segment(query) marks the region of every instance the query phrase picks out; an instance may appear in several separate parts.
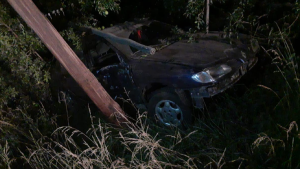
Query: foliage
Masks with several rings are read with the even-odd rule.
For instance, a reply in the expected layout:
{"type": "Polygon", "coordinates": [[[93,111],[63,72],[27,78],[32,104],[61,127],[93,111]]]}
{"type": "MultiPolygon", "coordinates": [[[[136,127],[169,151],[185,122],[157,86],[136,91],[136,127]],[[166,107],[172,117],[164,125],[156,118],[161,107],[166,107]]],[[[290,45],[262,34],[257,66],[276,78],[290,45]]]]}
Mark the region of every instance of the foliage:
{"type": "Polygon", "coordinates": [[[1,23],[0,55],[1,67],[0,78],[1,86],[1,95],[0,99],[1,101],[0,108],[7,107],[9,102],[23,102],[26,100],[26,96],[34,97],[42,99],[47,95],[48,88],[47,83],[50,78],[48,71],[47,73],[46,65],[42,58],[39,55],[37,51],[41,50],[44,48],[40,40],[36,37],[34,33],[30,31],[27,27],[24,27],[23,23],[17,18],[12,18],[12,17],[7,8],[0,4],[2,9],[1,12],[0,25],[1,23]],[[22,98],[23,99],[15,100],[18,98],[22,98]]]}
{"type": "Polygon", "coordinates": [[[59,17],[61,13],[64,17],[70,13],[75,14],[74,16],[66,16],[74,19],[78,18],[80,16],[90,16],[94,13],[104,16],[106,16],[110,13],[108,11],[117,12],[121,9],[120,8],[119,4],[120,0],[96,0],[92,1],[86,0],[64,0],[60,1],[56,0],[52,1],[44,1],[42,0],[37,2],[37,5],[42,7],[44,7],[40,9],[48,16],[52,15],[51,19],[55,16],[59,17]]]}
{"type": "MultiPolygon", "coordinates": [[[[184,15],[187,17],[191,19],[193,16],[194,23],[196,24],[196,28],[199,30],[201,30],[205,28],[205,22],[206,22],[204,18],[205,16],[206,4],[206,0],[189,0],[186,6],[186,10],[184,15]]],[[[217,2],[222,3],[226,2],[224,1],[226,0],[217,0],[217,2]]],[[[210,1],[210,5],[213,5],[214,0],[208,0],[210,1]]]]}
{"type": "MultiPolygon", "coordinates": [[[[0,105],[0,144],[3,145],[6,153],[5,160],[9,156],[16,153],[16,148],[20,146],[19,143],[23,141],[23,135],[19,134],[32,132],[35,136],[36,133],[31,130],[33,126],[37,127],[42,124],[37,122],[40,117],[39,111],[42,103],[49,99],[49,88],[48,83],[50,79],[50,75],[48,71],[48,66],[39,54],[39,52],[44,50],[44,47],[41,42],[32,31],[22,23],[18,17],[16,17],[1,1],[0,5],[1,9],[0,27],[1,31],[0,36],[0,105]],[[27,120],[31,119],[31,117],[36,118],[32,124],[28,124],[27,120]],[[17,129],[11,126],[16,126],[21,127],[17,129]],[[10,150],[9,152],[7,143],[9,143],[10,150]]],[[[43,125],[49,124],[45,120],[43,125]]]]}
{"type": "Polygon", "coordinates": [[[192,0],[190,1],[189,1],[186,8],[186,12],[185,15],[190,18],[193,17],[195,17],[195,23],[198,30],[200,30],[200,26],[204,26],[205,24],[204,16],[205,10],[205,0],[192,0]]]}
{"type": "Polygon", "coordinates": [[[251,35],[260,37],[269,34],[269,38],[274,38],[274,36],[278,36],[280,31],[287,33],[285,37],[286,38],[290,35],[292,26],[293,26],[297,20],[299,16],[299,6],[297,1],[291,0],[283,4],[280,0],[273,0],[273,4],[269,2],[263,1],[251,0],[253,1],[241,1],[234,10],[227,18],[229,23],[224,29],[225,32],[230,33],[244,32],[251,35]],[[281,30],[278,30],[276,24],[273,22],[279,22],[284,24],[281,24],[281,30]],[[281,11],[283,10],[287,12],[281,13],[276,13],[281,11]],[[271,32],[277,29],[277,32],[271,32]]]}
{"type": "MultiPolygon", "coordinates": [[[[13,158],[18,156],[18,150],[24,150],[25,146],[30,147],[32,145],[34,138],[39,138],[42,134],[47,135],[51,133],[56,126],[56,112],[49,112],[55,110],[51,107],[54,99],[51,97],[49,85],[50,77],[49,71],[52,57],[48,57],[49,54],[45,47],[36,35],[22,20],[13,10],[8,3],[0,1],[0,16],[0,103],[0,168],[7,168],[11,167],[11,163],[16,160],[21,160],[13,158]]],[[[62,19],[67,18],[71,21],[83,20],[78,24],[89,24],[89,20],[83,19],[89,17],[92,21],[94,15],[91,15],[90,11],[96,11],[100,15],[107,16],[109,11],[119,11],[118,0],[102,1],[104,0],[89,1],[77,0],[79,1],[68,0],[64,1],[49,1],[37,2],[37,5],[42,4],[48,4],[49,6],[42,10],[51,21],[56,19],[60,16],[62,19]],[[69,13],[76,12],[82,14],[70,17],[69,13]]],[[[80,48],[81,43],[71,27],[61,31],[66,35],[67,41],[73,46],[80,48]]]]}
{"type": "Polygon", "coordinates": [[[105,16],[109,14],[108,10],[113,11],[118,11],[120,9],[118,4],[119,0],[97,0],[93,1],[85,0],[78,0],[78,2],[83,10],[83,12],[90,12],[90,9],[93,8],[100,14],[105,16]]]}
{"type": "Polygon", "coordinates": [[[180,11],[184,11],[184,9],[186,5],[186,1],[184,0],[164,0],[164,7],[169,11],[172,13],[178,13],[180,11]]]}

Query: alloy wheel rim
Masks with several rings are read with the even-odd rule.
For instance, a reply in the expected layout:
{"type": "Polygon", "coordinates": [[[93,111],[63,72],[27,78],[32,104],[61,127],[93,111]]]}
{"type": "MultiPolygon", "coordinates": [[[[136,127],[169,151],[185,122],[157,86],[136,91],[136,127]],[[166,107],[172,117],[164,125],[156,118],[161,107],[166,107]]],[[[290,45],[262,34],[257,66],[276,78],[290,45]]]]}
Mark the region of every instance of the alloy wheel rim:
{"type": "Polygon", "coordinates": [[[182,123],[183,117],[182,111],[178,105],[174,102],[169,100],[163,100],[159,102],[158,102],[155,107],[155,113],[156,117],[165,125],[168,126],[172,126],[176,127],[180,125],[182,123]]]}

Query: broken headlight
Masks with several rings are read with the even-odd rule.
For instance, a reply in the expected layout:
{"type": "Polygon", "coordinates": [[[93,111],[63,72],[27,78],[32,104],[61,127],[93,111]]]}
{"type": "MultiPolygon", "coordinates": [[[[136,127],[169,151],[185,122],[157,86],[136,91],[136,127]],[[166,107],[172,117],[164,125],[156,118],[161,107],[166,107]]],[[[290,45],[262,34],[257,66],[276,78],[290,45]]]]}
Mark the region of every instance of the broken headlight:
{"type": "Polygon", "coordinates": [[[192,79],[196,81],[196,82],[205,83],[215,82],[216,79],[218,79],[227,74],[233,69],[227,65],[223,64],[215,67],[209,68],[208,68],[204,70],[203,71],[193,75],[192,78],[192,79]]]}

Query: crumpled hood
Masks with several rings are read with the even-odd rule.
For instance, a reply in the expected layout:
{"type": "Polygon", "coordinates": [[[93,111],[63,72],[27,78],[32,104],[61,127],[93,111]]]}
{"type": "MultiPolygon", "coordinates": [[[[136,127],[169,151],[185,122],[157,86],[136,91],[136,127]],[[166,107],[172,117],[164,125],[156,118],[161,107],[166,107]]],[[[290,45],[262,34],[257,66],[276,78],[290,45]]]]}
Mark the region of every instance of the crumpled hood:
{"type": "Polygon", "coordinates": [[[210,40],[205,39],[197,41],[196,43],[189,43],[181,41],[175,43],[161,50],[156,52],[154,55],[145,57],[146,60],[156,61],[161,62],[177,64],[196,67],[201,68],[205,68],[222,62],[223,63],[233,58],[241,58],[245,59],[252,53],[248,52],[247,53],[244,51],[249,51],[245,45],[233,46],[228,43],[223,42],[215,40],[210,40]]]}

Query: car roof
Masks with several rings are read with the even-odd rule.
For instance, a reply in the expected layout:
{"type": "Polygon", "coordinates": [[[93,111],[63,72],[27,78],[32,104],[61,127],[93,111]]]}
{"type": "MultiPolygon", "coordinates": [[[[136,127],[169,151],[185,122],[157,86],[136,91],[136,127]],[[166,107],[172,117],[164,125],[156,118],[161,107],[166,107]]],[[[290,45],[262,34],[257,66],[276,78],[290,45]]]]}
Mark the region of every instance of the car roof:
{"type": "MultiPolygon", "coordinates": [[[[146,53],[154,54],[156,51],[156,49],[149,46],[146,46],[134,41],[129,39],[132,32],[143,26],[149,26],[151,23],[156,22],[168,25],[168,24],[161,22],[153,20],[154,21],[144,20],[139,20],[132,22],[127,22],[110,27],[100,31],[96,29],[92,28],[87,28],[93,31],[92,33],[99,36],[104,38],[127,57],[137,59],[130,47],[137,47],[133,45],[138,45],[140,52],[135,54],[141,56],[141,52],[146,53]],[[110,37],[113,36],[113,38],[110,37]]],[[[196,49],[202,49],[208,51],[207,55],[209,55],[217,50],[217,46],[222,46],[220,47],[221,53],[226,48],[231,48],[225,40],[221,36],[221,32],[211,32],[208,34],[202,33],[198,33],[199,37],[201,40],[202,45],[198,45],[196,49]],[[220,45],[212,45],[214,46],[213,50],[205,49],[209,46],[217,42],[220,45]]],[[[103,51],[105,52],[109,50],[109,46],[108,48],[107,45],[103,51]]],[[[142,57],[137,57],[140,59],[146,59],[148,58],[142,57]]],[[[166,53],[170,47],[168,48],[164,48],[166,53]]],[[[162,53],[160,50],[157,54],[162,53]]],[[[150,59],[156,59],[153,57],[149,58],[150,59]]]]}

